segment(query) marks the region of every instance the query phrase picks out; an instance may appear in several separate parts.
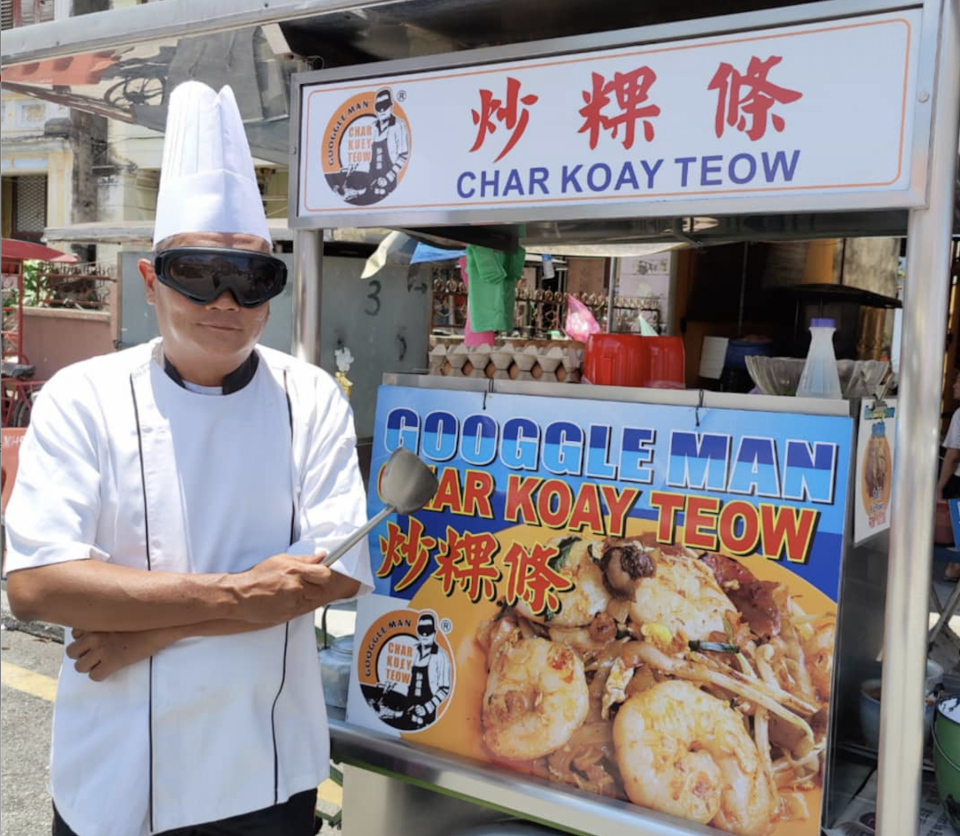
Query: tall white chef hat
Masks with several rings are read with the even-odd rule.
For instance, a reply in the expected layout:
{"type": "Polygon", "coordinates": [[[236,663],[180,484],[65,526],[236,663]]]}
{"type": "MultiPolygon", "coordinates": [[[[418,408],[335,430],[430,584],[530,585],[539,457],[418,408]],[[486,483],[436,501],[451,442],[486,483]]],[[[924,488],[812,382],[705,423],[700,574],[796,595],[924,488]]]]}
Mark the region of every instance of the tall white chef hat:
{"type": "Polygon", "coordinates": [[[249,147],[236,101],[230,86],[224,86],[218,94],[204,83],[188,81],[176,86],[169,101],[154,233],[154,245],[172,235],[191,232],[247,233],[271,241],[249,147]]]}

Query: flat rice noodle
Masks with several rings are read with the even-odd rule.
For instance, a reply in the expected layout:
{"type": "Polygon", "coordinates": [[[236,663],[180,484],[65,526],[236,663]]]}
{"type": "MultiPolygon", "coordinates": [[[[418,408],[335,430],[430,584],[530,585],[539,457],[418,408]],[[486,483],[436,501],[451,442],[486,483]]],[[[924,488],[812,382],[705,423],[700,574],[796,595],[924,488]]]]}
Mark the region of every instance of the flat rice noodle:
{"type": "MultiPolygon", "coordinates": [[[[735,672],[729,675],[718,672],[696,660],[696,654],[690,659],[679,659],[668,656],[647,642],[632,642],[624,647],[624,662],[629,666],[634,659],[639,659],[656,668],[682,679],[712,684],[744,698],[769,711],[800,730],[811,741],[815,740],[813,731],[804,719],[782,704],[779,700],[800,705],[802,711],[809,707],[784,692],[772,694],[772,689],[757,681],[747,681],[735,672]]],[[[807,713],[816,713],[817,707],[813,705],[807,713]]]]}
{"type": "Polygon", "coordinates": [[[596,722],[592,723],[586,723],[574,731],[566,745],[573,749],[582,746],[599,746],[611,744],[613,740],[612,731],[612,724],[608,722],[596,722]]]}

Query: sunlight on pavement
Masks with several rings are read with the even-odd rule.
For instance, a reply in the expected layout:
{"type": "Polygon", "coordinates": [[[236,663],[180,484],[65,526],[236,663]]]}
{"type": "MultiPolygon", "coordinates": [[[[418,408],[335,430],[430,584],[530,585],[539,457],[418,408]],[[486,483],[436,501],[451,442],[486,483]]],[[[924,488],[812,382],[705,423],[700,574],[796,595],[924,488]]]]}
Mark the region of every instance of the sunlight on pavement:
{"type": "MultiPolygon", "coordinates": [[[[947,625],[952,632],[959,636],[960,636],[960,614],[952,616],[947,625]]],[[[938,613],[929,613],[929,628],[933,628],[936,624],[939,618],[938,613]]]]}
{"type": "Polygon", "coordinates": [[[27,693],[48,701],[53,701],[56,694],[57,680],[53,678],[40,674],[7,662],[0,662],[0,684],[10,687],[22,692],[27,693]]]}

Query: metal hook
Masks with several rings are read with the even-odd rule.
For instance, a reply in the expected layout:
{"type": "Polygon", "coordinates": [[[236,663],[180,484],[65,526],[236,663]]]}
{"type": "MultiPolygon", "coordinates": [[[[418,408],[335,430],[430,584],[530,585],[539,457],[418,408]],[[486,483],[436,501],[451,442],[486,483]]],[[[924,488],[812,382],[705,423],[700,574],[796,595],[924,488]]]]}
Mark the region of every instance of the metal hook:
{"type": "Polygon", "coordinates": [[[704,404],[705,390],[701,388],[699,391],[698,404],[695,410],[695,421],[698,428],[700,427],[700,411],[704,404]]]}
{"type": "Polygon", "coordinates": [[[493,394],[494,388],[494,379],[488,379],[486,388],[483,393],[483,397],[482,410],[486,412],[487,406],[487,399],[488,395],[493,394]]]}

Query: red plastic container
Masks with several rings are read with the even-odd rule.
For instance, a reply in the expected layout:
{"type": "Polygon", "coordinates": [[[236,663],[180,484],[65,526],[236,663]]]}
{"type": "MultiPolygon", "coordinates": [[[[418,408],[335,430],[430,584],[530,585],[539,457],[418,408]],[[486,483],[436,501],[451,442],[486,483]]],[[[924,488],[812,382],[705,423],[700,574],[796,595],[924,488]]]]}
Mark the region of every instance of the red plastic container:
{"type": "Polygon", "coordinates": [[[684,388],[685,358],[682,340],[677,337],[648,337],[632,334],[593,334],[588,340],[584,358],[583,377],[592,384],[640,387],[651,386],[659,388],[684,388]]]}
{"type": "Polygon", "coordinates": [[[584,356],[583,376],[592,384],[642,387],[646,378],[646,356],[644,342],[646,338],[631,334],[594,334],[589,337],[584,356]]]}
{"type": "Polygon", "coordinates": [[[646,359],[645,378],[644,386],[652,388],[685,389],[685,358],[683,342],[680,337],[660,336],[658,337],[644,337],[646,359]]]}

